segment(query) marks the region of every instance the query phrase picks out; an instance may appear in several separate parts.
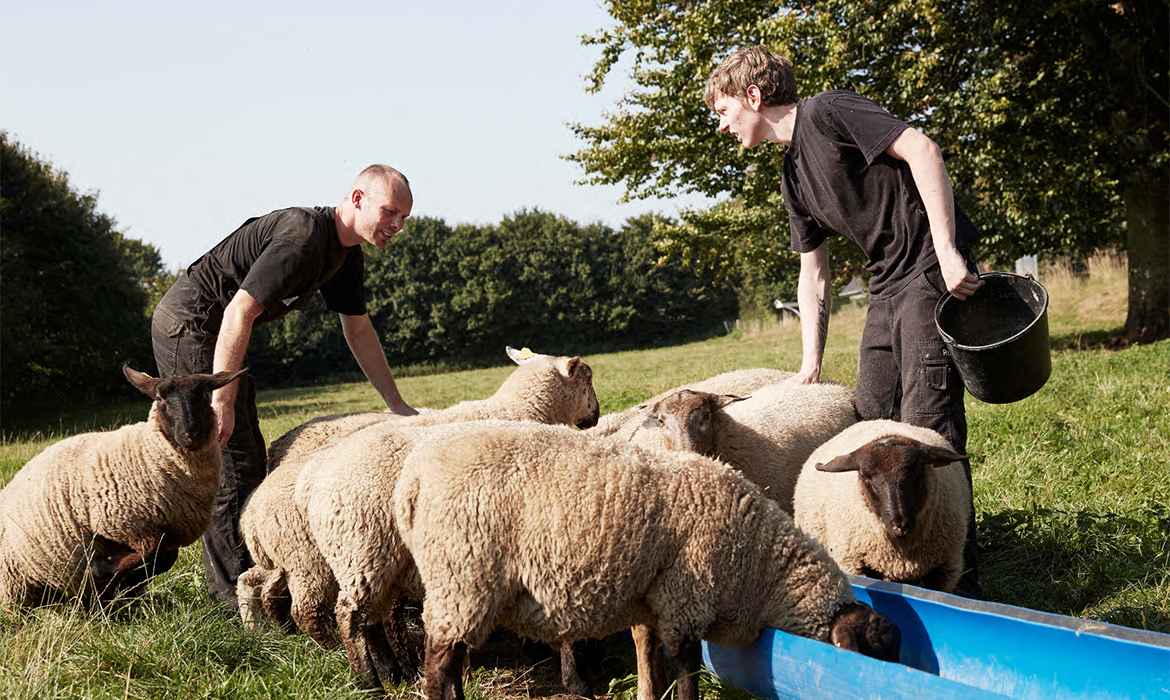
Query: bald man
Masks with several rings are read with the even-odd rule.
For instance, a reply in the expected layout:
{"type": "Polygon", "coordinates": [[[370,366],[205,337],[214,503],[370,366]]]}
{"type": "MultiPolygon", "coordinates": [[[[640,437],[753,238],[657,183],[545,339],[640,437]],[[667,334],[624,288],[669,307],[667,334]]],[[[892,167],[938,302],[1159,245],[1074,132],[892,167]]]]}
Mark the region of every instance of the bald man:
{"type": "MultiPolygon", "coordinates": [[[[286,208],[247,221],[185,270],[154,310],[152,325],[153,349],[160,377],[231,370],[243,367],[252,329],[307,306],[318,289],[327,307],[339,315],[345,339],[358,364],[391,411],[405,416],[418,413],[402,399],[366,310],[362,242],[382,248],[401,230],[414,202],[408,181],[400,172],[386,165],[372,165],[361,172],[340,206],[286,208]]],[[[210,594],[236,609],[236,580],[253,564],[237,528],[245,500],[267,474],[266,443],[258,427],[255,379],[249,375],[213,393],[212,404],[219,422],[219,440],[223,455],[223,475],[211,522],[203,537],[203,557],[210,594]]]]}

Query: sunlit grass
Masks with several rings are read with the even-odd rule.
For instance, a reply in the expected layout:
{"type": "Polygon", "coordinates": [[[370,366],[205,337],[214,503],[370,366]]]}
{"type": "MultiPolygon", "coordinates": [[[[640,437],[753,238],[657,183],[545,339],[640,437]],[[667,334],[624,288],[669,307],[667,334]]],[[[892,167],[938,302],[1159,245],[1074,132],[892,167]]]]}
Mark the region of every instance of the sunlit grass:
{"type": "MultiPolygon", "coordinates": [[[[1170,384],[1170,341],[1119,351],[1077,349],[1094,343],[1075,341],[1119,329],[1125,315],[1125,266],[1105,260],[1091,264],[1089,279],[1043,267],[1040,278],[1051,294],[1050,319],[1053,339],[1070,339],[1053,352],[1053,376],[1039,393],[1016,404],[990,405],[967,398],[976,505],[982,553],[981,578],[989,600],[1170,633],[1170,384]]],[[[302,635],[285,635],[271,627],[246,633],[232,615],[208,599],[197,546],[185,548],[176,567],[153,583],[139,607],[109,614],[93,613],[67,606],[20,612],[0,611],[0,696],[8,698],[364,698],[342,649],[322,650],[302,635]]],[[[671,348],[588,356],[604,413],[620,410],[672,386],[736,368],[759,366],[796,370],[800,363],[799,326],[756,322],[720,338],[671,348]]],[[[301,389],[260,391],[261,428],[269,441],[313,416],[384,408],[375,391],[363,382],[301,389]]],[[[557,660],[538,656],[498,659],[480,654],[466,678],[468,700],[544,697],[559,693],[557,660]]],[[[492,394],[512,368],[504,367],[400,379],[402,394],[413,405],[435,408],[492,394]]],[[[71,421],[59,421],[39,435],[7,436],[0,445],[0,479],[7,481],[32,455],[73,430],[143,419],[148,404],[144,400],[71,421]]],[[[852,385],[865,308],[847,307],[831,319],[824,377],[852,385]]],[[[633,697],[629,648],[617,645],[603,664],[617,677],[607,692],[620,700],[633,697]]],[[[702,687],[705,700],[738,698],[735,692],[704,677],[702,687]]],[[[421,700],[425,695],[420,681],[390,689],[392,698],[421,700]]],[[[536,328],[532,337],[515,339],[513,345],[542,350],[536,328]]]]}

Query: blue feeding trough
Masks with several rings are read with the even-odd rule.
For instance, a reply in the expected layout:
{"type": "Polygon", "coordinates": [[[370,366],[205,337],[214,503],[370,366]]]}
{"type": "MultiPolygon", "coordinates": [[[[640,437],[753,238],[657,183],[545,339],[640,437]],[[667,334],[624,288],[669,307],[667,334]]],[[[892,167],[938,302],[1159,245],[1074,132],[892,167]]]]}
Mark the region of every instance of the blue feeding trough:
{"type": "Polygon", "coordinates": [[[1170,636],[1001,604],[975,601],[915,587],[850,576],[856,597],[891,618],[902,631],[901,664],[883,662],[767,628],[755,644],[729,650],[704,641],[704,663],[724,682],[770,700],[843,698],[959,700],[985,698],[1119,700],[1170,700],[1170,636]]]}

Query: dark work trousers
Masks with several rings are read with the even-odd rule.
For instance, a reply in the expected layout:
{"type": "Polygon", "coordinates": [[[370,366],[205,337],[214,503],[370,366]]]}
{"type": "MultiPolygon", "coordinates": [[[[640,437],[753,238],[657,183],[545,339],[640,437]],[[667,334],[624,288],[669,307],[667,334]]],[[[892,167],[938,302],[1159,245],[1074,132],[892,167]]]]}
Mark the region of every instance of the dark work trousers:
{"type": "MultiPolygon", "coordinates": [[[[959,453],[966,454],[967,424],[963,400],[964,388],[956,368],[939,335],[934,319],[935,304],[947,290],[937,263],[890,297],[870,301],[860,347],[856,385],[857,410],[863,420],[890,419],[932,429],[944,436],[959,453]]],[[[955,592],[972,597],[983,597],[978,577],[975,516],[972,506],[964,555],[964,571],[955,592]]],[[[970,462],[963,460],[969,487],[971,483],[970,462]]]]}
{"type": "MultiPolygon", "coordinates": [[[[267,470],[265,442],[260,432],[256,406],[256,382],[250,374],[239,377],[235,406],[235,425],[226,449],[222,451],[223,463],[221,485],[215,499],[211,522],[202,538],[203,558],[209,593],[232,608],[236,608],[236,580],[253,564],[239,531],[239,520],[246,499],[265,477],[267,470]]],[[[153,350],[160,377],[212,372],[216,335],[206,331],[209,315],[216,314],[183,273],[154,310],[152,322],[153,350]]]]}

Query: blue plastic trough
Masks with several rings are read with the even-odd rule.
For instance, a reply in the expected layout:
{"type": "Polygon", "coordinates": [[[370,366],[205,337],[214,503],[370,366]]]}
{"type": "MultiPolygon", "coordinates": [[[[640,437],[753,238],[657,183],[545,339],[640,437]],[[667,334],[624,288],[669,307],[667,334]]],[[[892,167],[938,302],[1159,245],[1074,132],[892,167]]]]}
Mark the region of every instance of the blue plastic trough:
{"type": "Polygon", "coordinates": [[[767,628],[755,644],[731,650],[704,641],[704,664],[725,683],[768,699],[800,699],[851,698],[939,700],[1005,697],[1032,700],[1071,698],[1101,700],[1170,700],[1170,636],[994,603],[975,601],[914,587],[850,576],[857,598],[891,618],[902,631],[901,664],[883,662],[767,628]]]}

